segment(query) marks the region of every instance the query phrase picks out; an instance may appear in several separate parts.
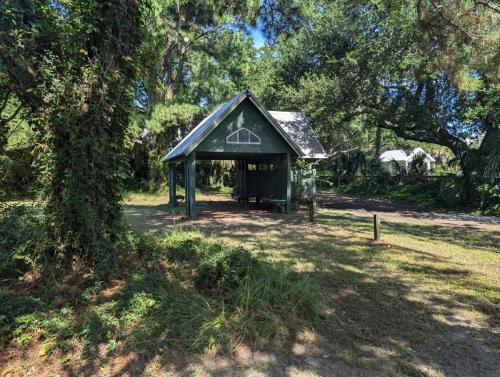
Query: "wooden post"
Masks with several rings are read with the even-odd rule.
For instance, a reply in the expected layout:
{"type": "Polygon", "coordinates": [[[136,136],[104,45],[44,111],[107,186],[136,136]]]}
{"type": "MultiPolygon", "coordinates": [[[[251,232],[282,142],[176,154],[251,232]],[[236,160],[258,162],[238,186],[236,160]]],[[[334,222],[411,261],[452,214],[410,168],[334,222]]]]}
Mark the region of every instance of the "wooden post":
{"type": "Polygon", "coordinates": [[[309,220],[310,222],[314,222],[314,197],[312,197],[309,201],[309,220]]]}
{"type": "Polygon", "coordinates": [[[168,173],[169,179],[169,203],[172,207],[176,206],[177,202],[176,193],[176,181],[175,164],[168,164],[168,169],[169,169],[168,173]]]}
{"type": "Polygon", "coordinates": [[[374,214],[373,225],[374,223],[374,239],[375,241],[379,241],[380,239],[380,220],[377,214],[374,214]]]}
{"type": "Polygon", "coordinates": [[[287,213],[290,214],[291,212],[291,195],[292,197],[291,188],[291,172],[292,166],[291,161],[291,157],[289,153],[288,152],[285,156],[285,166],[286,172],[285,170],[286,178],[286,192],[285,190],[286,196],[286,205],[287,213]]]}
{"type": "Polygon", "coordinates": [[[186,215],[192,218],[196,217],[195,204],[195,197],[196,175],[196,156],[194,151],[185,159],[185,187],[186,185],[185,193],[186,215]]]}
{"type": "Polygon", "coordinates": [[[190,216],[190,207],[189,203],[190,199],[189,178],[188,160],[187,158],[183,160],[184,168],[184,198],[185,212],[186,216],[190,216]]]}

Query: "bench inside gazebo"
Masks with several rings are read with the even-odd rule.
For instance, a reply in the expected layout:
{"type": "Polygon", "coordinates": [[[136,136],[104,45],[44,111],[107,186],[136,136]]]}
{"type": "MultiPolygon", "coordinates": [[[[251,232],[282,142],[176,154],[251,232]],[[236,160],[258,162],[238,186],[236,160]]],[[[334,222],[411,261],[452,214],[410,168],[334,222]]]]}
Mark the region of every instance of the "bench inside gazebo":
{"type": "Polygon", "coordinates": [[[184,169],[184,178],[186,215],[195,218],[198,212],[195,195],[196,179],[196,162],[200,160],[234,160],[236,165],[235,185],[232,195],[237,202],[246,202],[250,200],[272,204],[276,208],[290,213],[292,197],[291,177],[293,161],[298,158],[318,159],[326,157],[324,150],[305,116],[301,113],[289,112],[268,112],[249,91],[245,90],[222,105],[204,119],[164,157],[163,161],[168,165],[169,183],[169,204],[176,205],[178,197],[176,191],[176,169],[184,169]]]}

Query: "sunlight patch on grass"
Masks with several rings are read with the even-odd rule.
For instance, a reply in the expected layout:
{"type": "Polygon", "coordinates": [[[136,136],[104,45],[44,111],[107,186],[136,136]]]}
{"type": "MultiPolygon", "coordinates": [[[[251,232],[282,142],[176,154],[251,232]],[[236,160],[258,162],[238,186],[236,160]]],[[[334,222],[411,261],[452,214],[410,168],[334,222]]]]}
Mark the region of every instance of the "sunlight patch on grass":
{"type": "Polygon", "coordinates": [[[249,249],[255,257],[274,263],[282,263],[317,280],[328,299],[324,323],[324,331],[334,358],[354,367],[369,368],[389,376],[442,376],[441,365],[455,364],[466,358],[471,363],[486,363],[490,354],[483,351],[499,349],[498,334],[500,291],[500,251],[498,243],[500,229],[467,227],[456,228],[451,225],[429,223],[403,218],[382,218],[382,241],[373,242],[372,219],[343,211],[319,209],[314,225],[303,219],[293,217],[283,220],[239,218],[237,222],[214,222],[207,219],[200,228],[205,236],[249,249]],[[467,337],[461,338],[463,329],[467,329],[467,337]]]}

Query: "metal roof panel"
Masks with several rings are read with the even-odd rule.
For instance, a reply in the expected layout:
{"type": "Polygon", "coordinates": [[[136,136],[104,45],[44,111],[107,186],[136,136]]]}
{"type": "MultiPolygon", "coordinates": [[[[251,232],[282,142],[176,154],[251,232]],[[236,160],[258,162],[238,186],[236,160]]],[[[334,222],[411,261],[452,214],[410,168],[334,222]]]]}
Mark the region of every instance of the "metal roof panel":
{"type": "Polygon", "coordinates": [[[271,115],[278,123],[282,128],[299,147],[302,151],[304,155],[303,158],[313,158],[322,159],[327,158],[326,153],[310,124],[305,114],[299,112],[277,111],[268,111],[271,115]]]}

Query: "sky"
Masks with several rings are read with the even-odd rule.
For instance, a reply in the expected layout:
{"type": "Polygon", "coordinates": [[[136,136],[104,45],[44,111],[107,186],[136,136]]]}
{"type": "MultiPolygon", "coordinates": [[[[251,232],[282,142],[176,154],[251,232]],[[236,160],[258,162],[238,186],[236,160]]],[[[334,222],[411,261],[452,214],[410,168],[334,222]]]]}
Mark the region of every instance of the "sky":
{"type": "Polygon", "coordinates": [[[263,33],[262,32],[259,28],[251,27],[249,27],[249,29],[254,40],[254,46],[258,48],[264,46],[265,42],[263,33]]]}

